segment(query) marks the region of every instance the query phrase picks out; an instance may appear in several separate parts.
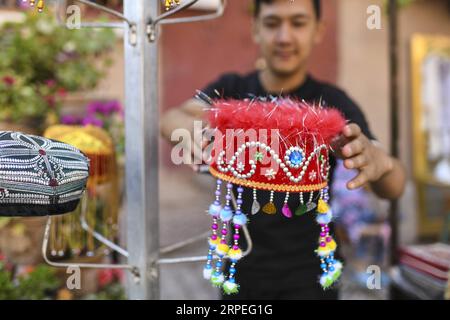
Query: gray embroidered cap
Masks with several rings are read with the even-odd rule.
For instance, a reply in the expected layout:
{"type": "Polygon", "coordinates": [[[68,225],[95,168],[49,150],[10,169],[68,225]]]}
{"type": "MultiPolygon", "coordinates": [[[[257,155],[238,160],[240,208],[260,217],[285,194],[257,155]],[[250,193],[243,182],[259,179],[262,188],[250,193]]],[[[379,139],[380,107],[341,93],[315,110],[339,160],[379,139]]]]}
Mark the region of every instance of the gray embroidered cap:
{"type": "Polygon", "coordinates": [[[64,143],[37,136],[24,134],[19,132],[0,131],[0,216],[40,216],[64,214],[75,210],[85,189],[89,175],[89,159],[80,151],[74,147],[64,143]]]}

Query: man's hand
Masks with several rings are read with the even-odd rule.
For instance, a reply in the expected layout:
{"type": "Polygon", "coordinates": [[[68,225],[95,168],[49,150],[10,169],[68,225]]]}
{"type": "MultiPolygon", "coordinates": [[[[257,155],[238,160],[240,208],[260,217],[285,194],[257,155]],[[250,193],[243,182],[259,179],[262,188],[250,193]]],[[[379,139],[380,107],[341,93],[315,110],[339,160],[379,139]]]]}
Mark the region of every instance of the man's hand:
{"type": "Polygon", "coordinates": [[[362,132],[360,128],[357,124],[348,124],[343,130],[342,137],[335,144],[336,155],[344,160],[344,166],[348,169],[356,169],[359,171],[359,175],[349,182],[347,184],[348,189],[352,190],[361,187],[367,183],[371,183],[379,181],[382,177],[392,171],[394,167],[394,159],[391,157],[381,149],[373,144],[362,132]]]}

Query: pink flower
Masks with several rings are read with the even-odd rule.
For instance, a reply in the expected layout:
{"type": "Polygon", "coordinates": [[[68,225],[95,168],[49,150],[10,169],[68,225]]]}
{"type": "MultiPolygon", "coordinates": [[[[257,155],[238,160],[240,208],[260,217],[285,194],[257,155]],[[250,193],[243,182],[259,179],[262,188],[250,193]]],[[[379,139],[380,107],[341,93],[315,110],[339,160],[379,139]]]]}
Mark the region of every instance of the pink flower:
{"type": "Polygon", "coordinates": [[[86,108],[87,109],[87,113],[90,117],[91,116],[95,115],[95,113],[100,112],[101,108],[102,110],[103,105],[102,103],[98,101],[94,101],[94,102],[89,103],[86,108]]]}
{"type": "Polygon", "coordinates": [[[111,283],[113,281],[114,277],[113,271],[110,269],[103,269],[105,270],[100,270],[98,273],[98,279],[99,285],[100,287],[104,287],[111,283]]]}
{"type": "Polygon", "coordinates": [[[15,84],[15,79],[11,76],[4,76],[2,79],[2,80],[6,85],[11,86],[15,84]]]}
{"type": "Polygon", "coordinates": [[[55,102],[55,97],[51,95],[47,96],[46,95],[45,99],[50,108],[54,108],[55,106],[56,100],[55,102]]]}
{"type": "Polygon", "coordinates": [[[60,97],[65,97],[67,94],[67,92],[65,88],[59,88],[57,91],[57,95],[60,97]]]}
{"type": "Polygon", "coordinates": [[[55,86],[56,85],[56,81],[54,79],[50,79],[46,81],[45,83],[49,88],[50,86],[50,88],[55,86]]]}
{"type": "Polygon", "coordinates": [[[82,120],[82,125],[87,126],[87,125],[91,125],[99,127],[103,127],[103,121],[100,119],[99,119],[92,115],[88,115],[87,117],[82,120]]]}
{"type": "Polygon", "coordinates": [[[81,119],[75,116],[71,115],[65,115],[61,117],[61,123],[67,125],[75,125],[80,124],[81,120],[81,119]]]}
{"type": "Polygon", "coordinates": [[[120,103],[118,101],[114,100],[112,101],[103,102],[101,101],[95,101],[88,104],[86,108],[87,110],[88,115],[92,115],[98,113],[107,116],[113,113],[117,113],[122,111],[122,107],[120,103]]]}
{"type": "Polygon", "coordinates": [[[120,282],[122,282],[124,279],[124,274],[123,270],[119,269],[114,269],[113,271],[116,279],[120,282]]]}
{"type": "Polygon", "coordinates": [[[103,113],[108,115],[109,114],[117,112],[119,112],[123,109],[118,101],[110,101],[103,104],[103,113]]]}

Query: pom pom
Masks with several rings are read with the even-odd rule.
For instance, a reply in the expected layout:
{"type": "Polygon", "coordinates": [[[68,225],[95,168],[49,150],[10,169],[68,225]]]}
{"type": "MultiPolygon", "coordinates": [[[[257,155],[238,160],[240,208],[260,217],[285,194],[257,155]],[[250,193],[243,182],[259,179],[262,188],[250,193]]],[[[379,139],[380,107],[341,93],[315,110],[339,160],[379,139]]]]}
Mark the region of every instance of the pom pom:
{"type": "Polygon", "coordinates": [[[227,280],[223,285],[223,289],[225,294],[229,295],[233,294],[237,294],[239,291],[239,285],[234,282],[227,280]]]}
{"type": "Polygon", "coordinates": [[[243,256],[242,250],[240,249],[232,249],[228,252],[228,256],[232,259],[236,260],[240,260],[243,256]]]}
{"type": "Polygon", "coordinates": [[[213,271],[211,267],[207,268],[206,266],[203,270],[203,276],[205,280],[210,280],[212,275],[212,271],[213,271]]]}
{"type": "Polygon", "coordinates": [[[320,285],[321,285],[323,289],[327,289],[331,287],[332,286],[334,282],[332,277],[331,276],[327,274],[323,274],[320,278],[320,285]]]}
{"type": "Polygon", "coordinates": [[[316,251],[319,257],[326,257],[328,256],[336,250],[337,246],[336,242],[332,239],[330,242],[326,243],[327,244],[323,247],[321,246],[320,245],[316,251]]]}
{"type": "Polygon", "coordinates": [[[334,282],[338,281],[340,277],[342,274],[342,270],[343,266],[341,262],[339,261],[338,261],[333,265],[334,267],[334,271],[330,272],[332,271],[329,272],[331,277],[332,277],[333,281],[334,282]]]}
{"type": "Polygon", "coordinates": [[[221,205],[219,205],[214,203],[210,205],[208,212],[210,215],[215,217],[219,216],[220,213],[222,209],[221,205]]]}
{"type": "Polygon", "coordinates": [[[224,276],[222,273],[216,274],[218,273],[214,273],[211,277],[210,282],[211,280],[211,284],[215,287],[221,287],[224,282],[225,281],[224,276]]]}
{"type": "Polygon", "coordinates": [[[331,251],[335,251],[337,247],[337,245],[334,239],[331,240],[331,241],[327,243],[326,247],[331,251]]]}
{"type": "Polygon", "coordinates": [[[220,243],[220,239],[218,238],[217,237],[214,241],[212,238],[209,238],[209,241],[208,241],[210,245],[210,246],[215,247],[217,247],[220,243]]]}
{"type": "Polygon", "coordinates": [[[318,213],[324,214],[328,212],[330,210],[328,205],[324,200],[320,199],[318,203],[317,210],[318,213]]]}
{"type": "Polygon", "coordinates": [[[324,247],[319,246],[317,250],[316,251],[317,255],[320,257],[325,257],[329,256],[332,251],[326,246],[324,247]]]}
{"type": "Polygon", "coordinates": [[[233,219],[233,223],[237,225],[243,226],[247,224],[248,220],[245,214],[241,214],[239,215],[235,215],[233,219]]]}
{"type": "Polygon", "coordinates": [[[229,246],[226,244],[219,244],[216,249],[216,251],[217,255],[224,256],[228,253],[229,249],[229,246]]]}
{"type": "Polygon", "coordinates": [[[316,220],[318,224],[328,224],[332,221],[333,217],[331,210],[326,213],[322,214],[317,214],[316,219],[316,220]]]}
{"type": "Polygon", "coordinates": [[[231,209],[227,208],[223,208],[220,212],[220,219],[224,222],[229,222],[233,217],[233,213],[231,209]]]}

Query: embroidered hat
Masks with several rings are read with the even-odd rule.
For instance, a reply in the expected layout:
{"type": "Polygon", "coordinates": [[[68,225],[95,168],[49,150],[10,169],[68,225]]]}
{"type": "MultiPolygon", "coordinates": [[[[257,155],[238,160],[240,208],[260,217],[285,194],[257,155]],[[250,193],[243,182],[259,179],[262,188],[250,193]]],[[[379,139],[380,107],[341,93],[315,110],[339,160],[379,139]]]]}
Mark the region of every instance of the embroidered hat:
{"type": "Polygon", "coordinates": [[[67,144],[37,136],[24,134],[19,132],[12,132],[0,131],[0,216],[40,216],[64,214],[75,210],[85,189],[89,173],[89,159],[77,149],[67,144]]]}
{"type": "Polygon", "coordinates": [[[329,152],[331,140],[342,131],[346,121],[337,109],[312,105],[294,100],[277,98],[260,98],[251,100],[217,100],[208,111],[208,118],[211,128],[215,128],[214,141],[210,171],[217,180],[215,199],[208,211],[213,219],[212,234],[209,240],[208,260],[204,270],[204,277],[211,281],[213,285],[220,287],[228,294],[237,293],[239,286],[234,279],[237,261],[242,258],[242,251],[239,247],[239,231],[248,221],[249,212],[241,212],[243,188],[253,188],[253,200],[251,215],[261,211],[267,214],[275,214],[279,212],[290,219],[316,209],[317,213],[316,220],[321,227],[316,253],[320,259],[323,273],[319,280],[323,288],[329,288],[341,275],[342,264],[334,258],[336,243],[330,234],[328,225],[332,219],[332,212],[328,205],[329,152]],[[257,198],[259,190],[270,191],[270,201],[261,208],[257,198]],[[284,193],[285,199],[283,208],[276,208],[273,200],[275,192],[284,193]],[[298,196],[300,207],[291,209],[288,204],[289,197],[298,196]],[[227,275],[222,269],[222,261],[226,257],[232,261],[227,275]],[[237,187],[236,209],[232,209],[231,205],[233,186],[237,187]],[[230,229],[234,229],[233,242],[230,246],[227,239],[230,229]],[[226,184],[226,194],[223,204],[221,198],[221,188],[226,184]],[[213,267],[214,253],[219,258],[213,267]],[[313,193],[319,194],[319,199],[314,201],[313,193]],[[219,221],[222,227],[219,233],[219,221]],[[305,192],[310,196],[304,198],[305,192]]]}

